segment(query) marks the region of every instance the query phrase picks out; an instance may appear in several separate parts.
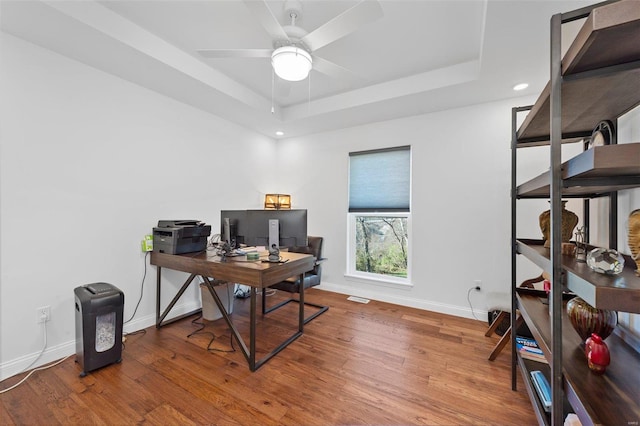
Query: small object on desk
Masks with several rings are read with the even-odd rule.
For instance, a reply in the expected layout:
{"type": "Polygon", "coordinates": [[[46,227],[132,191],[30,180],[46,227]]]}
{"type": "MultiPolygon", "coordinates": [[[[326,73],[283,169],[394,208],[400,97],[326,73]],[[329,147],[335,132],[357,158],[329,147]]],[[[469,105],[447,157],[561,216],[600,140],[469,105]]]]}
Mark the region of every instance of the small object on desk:
{"type": "Polygon", "coordinates": [[[246,254],[246,259],[249,261],[254,261],[259,260],[259,253],[255,252],[250,252],[246,254]]]}
{"type": "Polygon", "coordinates": [[[278,263],[283,264],[288,262],[290,260],[288,259],[281,260],[279,257],[277,260],[265,259],[262,260],[263,263],[278,263]]]}
{"type": "Polygon", "coordinates": [[[278,247],[274,244],[273,244],[269,250],[269,258],[268,256],[269,261],[275,262],[279,261],[280,257],[280,251],[278,247]]]}

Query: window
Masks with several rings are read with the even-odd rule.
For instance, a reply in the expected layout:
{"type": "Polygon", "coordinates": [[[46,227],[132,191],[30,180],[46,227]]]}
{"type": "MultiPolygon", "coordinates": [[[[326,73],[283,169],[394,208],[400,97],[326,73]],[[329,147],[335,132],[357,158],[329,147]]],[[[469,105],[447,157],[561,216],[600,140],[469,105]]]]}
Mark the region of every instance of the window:
{"type": "Polygon", "coordinates": [[[350,153],[349,170],[349,212],[348,275],[359,277],[405,284],[410,283],[410,247],[409,243],[410,227],[410,180],[411,173],[410,146],[403,146],[394,148],[350,153]]]}

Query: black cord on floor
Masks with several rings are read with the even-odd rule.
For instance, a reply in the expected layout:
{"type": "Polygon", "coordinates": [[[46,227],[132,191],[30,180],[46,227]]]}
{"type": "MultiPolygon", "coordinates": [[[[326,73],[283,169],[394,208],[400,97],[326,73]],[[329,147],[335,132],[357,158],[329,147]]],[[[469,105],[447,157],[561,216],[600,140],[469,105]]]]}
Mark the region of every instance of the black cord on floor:
{"type": "Polygon", "coordinates": [[[230,353],[237,352],[233,344],[233,335],[231,334],[230,338],[230,342],[231,350],[227,350],[214,348],[211,347],[212,343],[214,342],[216,338],[213,332],[207,331],[203,331],[205,327],[205,323],[198,321],[202,318],[202,314],[200,314],[190,322],[194,325],[201,326],[199,328],[188,335],[187,338],[193,337],[191,336],[199,334],[211,335],[211,338],[207,346],[207,352],[215,352],[230,353]]]}

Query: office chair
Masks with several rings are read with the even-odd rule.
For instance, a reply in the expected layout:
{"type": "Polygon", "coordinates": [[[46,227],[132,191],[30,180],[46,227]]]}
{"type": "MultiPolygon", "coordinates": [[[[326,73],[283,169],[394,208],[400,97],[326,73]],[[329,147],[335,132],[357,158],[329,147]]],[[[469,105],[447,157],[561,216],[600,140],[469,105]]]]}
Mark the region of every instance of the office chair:
{"type": "MultiPolygon", "coordinates": [[[[304,276],[304,289],[320,284],[321,280],[321,264],[325,259],[321,257],[322,251],[323,237],[308,236],[308,246],[288,248],[290,252],[302,253],[313,255],[316,259],[314,267],[311,271],[306,272],[304,276]]],[[[291,293],[299,293],[300,287],[300,278],[296,276],[287,279],[269,287],[275,289],[291,293]]],[[[266,303],[266,291],[262,291],[262,313],[265,314],[273,311],[291,302],[295,302],[300,303],[299,300],[292,297],[273,306],[267,308],[266,303]]],[[[328,310],[329,307],[312,303],[305,301],[304,304],[320,309],[304,320],[305,324],[309,322],[328,310]]]]}

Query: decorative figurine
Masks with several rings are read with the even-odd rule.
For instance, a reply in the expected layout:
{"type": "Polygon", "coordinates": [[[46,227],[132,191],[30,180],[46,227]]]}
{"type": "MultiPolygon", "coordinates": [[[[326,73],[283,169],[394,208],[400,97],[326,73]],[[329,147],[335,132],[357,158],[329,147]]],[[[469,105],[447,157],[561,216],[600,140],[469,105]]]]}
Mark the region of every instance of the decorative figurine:
{"type": "Polygon", "coordinates": [[[269,249],[269,253],[268,260],[272,262],[276,262],[280,260],[280,254],[279,256],[280,251],[278,247],[274,244],[272,244],[272,245],[269,249]]]}
{"type": "Polygon", "coordinates": [[[585,230],[585,226],[580,226],[582,227],[578,227],[575,233],[575,244],[576,246],[575,251],[575,255],[576,261],[581,262],[586,262],[587,252],[586,253],[585,230]]]}
{"type": "Polygon", "coordinates": [[[585,354],[587,358],[589,367],[595,374],[603,374],[610,363],[610,353],[607,346],[598,334],[592,333],[591,337],[588,338],[585,343],[585,354]]]}
{"type": "MultiPolygon", "coordinates": [[[[566,209],[566,205],[567,201],[562,201],[561,219],[561,236],[562,242],[569,242],[571,237],[573,234],[573,230],[578,222],[578,218],[576,214],[566,209]]],[[[543,234],[544,243],[544,247],[549,248],[550,246],[550,234],[551,230],[550,213],[550,209],[540,214],[539,221],[540,228],[543,234]]]]}

